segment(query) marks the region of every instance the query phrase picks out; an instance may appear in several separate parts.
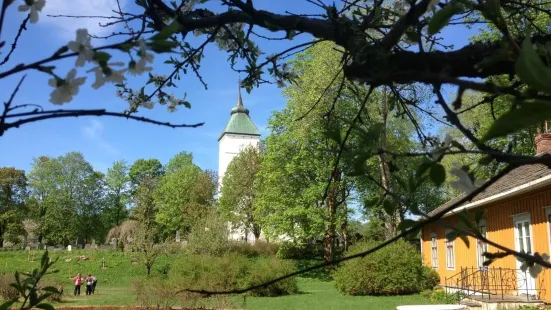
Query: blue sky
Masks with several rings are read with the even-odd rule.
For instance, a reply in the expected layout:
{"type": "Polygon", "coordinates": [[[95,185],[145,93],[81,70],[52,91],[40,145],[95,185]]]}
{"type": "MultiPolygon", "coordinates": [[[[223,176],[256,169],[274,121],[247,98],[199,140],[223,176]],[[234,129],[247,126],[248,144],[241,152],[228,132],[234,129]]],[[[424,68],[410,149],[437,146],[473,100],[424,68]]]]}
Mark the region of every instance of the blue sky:
{"type": "MultiPolygon", "coordinates": [[[[204,169],[218,170],[218,146],[217,139],[229,118],[230,109],[236,104],[238,75],[229,67],[227,55],[212,45],[207,51],[200,71],[209,88],[205,90],[194,75],[183,76],[177,83],[178,89],[173,90],[178,96],[187,93],[187,99],[193,105],[191,110],[183,108],[170,114],[162,105],[150,110],[145,110],[140,113],[150,118],[177,123],[188,123],[205,122],[205,126],[195,129],[172,129],[123,119],[103,117],[89,117],[43,121],[25,125],[18,129],[12,129],[0,137],[0,166],[12,166],[29,171],[33,157],[44,155],[59,156],[71,151],[80,151],[96,169],[104,172],[117,160],[123,159],[130,163],[140,158],[158,158],[163,164],[180,151],[193,152],[195,162],[204,169]]],[[[47,57],[74,38],[76,29],[87,28],[90,33],[102,35],[122,29],[98,27],[98,19],[72,19],[46,17],[47,14],[96,15],[113,15],[110,11],[117,3],[113,0],[46,0],[46,4],[38,23],[29,25],[18,44],[18,48],[7,64],[0,68],[1,72],[20,63],[27,63],[47,57]]],[[[244,104],[250,111],[250,115],[264,137],[267,133],[266,126],[272,111],[283,109],[285,102],[280,90],[274,85],[264,85],[250,93],[242,92],[244,104]]],[[[72,102],[61,107],[70,109],[87,108],[105,108],[115,111],[121,111],[128,107],[126,103],[115,96],[115,88],[109,84],[97,90],[92,89],[93,76],[88,74],[86,83],[72,102]]],[[[15,100],[19,104],[31,103],[41,105],[47,109],[62,108],[52,105],[48,100],[52,88],[47,84],[48,76],[39,72],[27,72],[28,76],[15,100]]],[[[261,0],[254,2],[258,8],[283,13],[287,10],[298,13],[316,12],[316,8],[305,1],[293,0],[261,0]]],[[[10,44],[25,14],[17,11],[17,6],[24,0],[16,0],[8,11],[1,39],[10,44]]],[[[290,46],[287,41],[270,41],[261,43],[262,50],[268,54],[282,50],[290,46]]],[[[462,46],[468,37],[463,30],[452,30],[445,33],[446,41],[462,46]]],[[[21,76],[17,75],[2,80],[3,100],[7,98],[21,76]]],[[[58,67],[55,72],[62,77],[74,66],[74,59],[54,63],[58,67]]],[[[170,73],[170,66],[161,64],[162,57],[156,56],[154,73],[166,74],[170,73]]],[[[125,55],[114,53],[113,61],[128,61],[125,55]]],[[[134,0],[121,0],[123,6],[134,7],[134,0]]],[[[144,78],[131,78],[133,85],[138,85],[144,78]]],[[[104,41],[92,40],[94,46],[104,45],[104,41]]],[[[91,66],[78,69],[80,77],[91,66]]],[[[297,38],[297,44],[309,38],[297,38]]],[[[6,54],[3,48],[1,59],[6,54]]]]}

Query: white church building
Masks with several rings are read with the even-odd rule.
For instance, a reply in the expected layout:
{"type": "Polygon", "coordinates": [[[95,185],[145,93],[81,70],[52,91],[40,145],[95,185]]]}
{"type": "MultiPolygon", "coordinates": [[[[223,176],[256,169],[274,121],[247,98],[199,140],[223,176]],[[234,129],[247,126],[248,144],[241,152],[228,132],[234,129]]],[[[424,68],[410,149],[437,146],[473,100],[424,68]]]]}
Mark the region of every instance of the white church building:
{"type": "MultiPolygon", "coordinates": [[[[238,92],[237,105],[231,109],[230,118],[218,140],[219,144],[219,157],[218,180],[218,187],[219,193],[222,186],[222,181],[228,166],[235,156],[245,148],[252,145],[257,148],[260,146],[260,138],[261,134],[249,115],[249,110],[244,107],[241,96],[241,88],[239,87],[238,92]]],[[[237,240],[246,241],[252,243],[256,241],[253,233],[249,232],[246,237],[244,229],[232,229],[230,223],[230,240],[237,240]]]]}

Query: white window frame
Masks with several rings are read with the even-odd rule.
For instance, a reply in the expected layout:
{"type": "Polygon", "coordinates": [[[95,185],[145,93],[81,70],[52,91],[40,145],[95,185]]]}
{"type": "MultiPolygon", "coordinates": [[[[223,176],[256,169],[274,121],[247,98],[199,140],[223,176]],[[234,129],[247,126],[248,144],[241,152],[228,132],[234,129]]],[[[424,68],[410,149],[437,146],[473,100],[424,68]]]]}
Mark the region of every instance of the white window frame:
{"type": "Polygon", "coordinates": [[[455,270],[455,240],[448,240],[447,236],[448,236],[449,233],[454,232],[450,229],[446,229],[445,232],[445,241],[446,261],[446,266],[447,270],[455,270]],[[451,258],[450,255],[450,247],[451,249],[451,258]]]}
{"type": "Polygon", "coordinates": [[[438,243],[437,234],[433,232],[434,233],[430,233],[431,247],[431,265],[433,269],[437,269],[438,267],[438,243]],[[434,242],[433,240],[434,237],[434,242]]]}
{"type": "MultiPolygon", "coordinates": [[[[483,252],[488,252],[488,244],[480,240],[476,239],[476,249],[477,261],[477,265],[479,269],[483,268],[487,268],[488,267],[483,265],[485,259],[483,256],[483,252]]],[[[487,223],[485,219],[481,219],[479,223],[476,223],[477,227],[482,234],[482,227],[484,227],[485,231],[482,235],[486,238],[488,238],[488,230],[487,223]]]]}

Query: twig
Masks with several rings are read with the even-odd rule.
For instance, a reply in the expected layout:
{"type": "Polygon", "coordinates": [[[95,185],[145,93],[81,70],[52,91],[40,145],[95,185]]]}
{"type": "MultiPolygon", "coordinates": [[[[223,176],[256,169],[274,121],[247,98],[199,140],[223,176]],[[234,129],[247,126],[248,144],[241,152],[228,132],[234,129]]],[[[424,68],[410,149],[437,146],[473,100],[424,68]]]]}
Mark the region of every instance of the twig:
{"type": "Polygon", "coordinates": [[[14,51],[16,49],[18,41],[24,29],[25,31],[26,29],[26,25],[30,18],[30,14],[29,13],[25,19],[24,19],[19,28],[16,36],[11,46],[11,48],[9,52],[4,59],[0,64],[0,66],[4,65],[7,62],[14,51]]]}
{"type": "Polygon", "coordinates": [[[103,109],[98,109],[96,110],[58,110],[36,111],[7,115],[5,119],[14,117],[33,116],[28,118],[23,119],[10,123],[5,123],[0,129],[0,136],[9,129],[13,128],[17,128],[23,124],[35,122],[48,119],[71,117],[90,116],[110,116],[124,118],[143,122],[167,127],[174,128],[196,128],[204,125],[204,122],[193,124],[175,124],[153,120],[148,118],[135,116],[116,112],[110,112],[103,109]]]}

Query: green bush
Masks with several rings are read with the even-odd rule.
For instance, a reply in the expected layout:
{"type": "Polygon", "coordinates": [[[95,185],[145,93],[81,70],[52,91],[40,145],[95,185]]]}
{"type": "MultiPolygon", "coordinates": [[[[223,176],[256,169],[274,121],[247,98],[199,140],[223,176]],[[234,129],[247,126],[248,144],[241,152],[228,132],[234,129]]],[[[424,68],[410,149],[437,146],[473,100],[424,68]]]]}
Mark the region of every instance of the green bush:
{"type": "Polygon", "coordinates": [[[272,243],[268,243],[264,241],[258,241],[254,244],[251,244],[243,242],[231,242],[228,248],[229,253],[233,253],[240,254],[249,258],[261,256],[275,256],[278,251],[279,245],[272,243]]]}
{"type": "Polygon", "coordinates": [[[200,220],[191,228],[191,232],[187,238],[187,244],[185,247],[185,251],[189,254],[193,254],[217,256],[221,255],[227,251],[229,247],[227,223],[223,220],[214,212],[211,212],[200,220]]]}
{"type": "Polygon", "coordinates": [[[300,243],[286,242],[282,242],[279,246],[276,257],[282,259],[312,259],[321,257],[323,253],[322,245],[319,245],[315,243],[300,243]]]}
{"type": "MultiPolygon", "coordinates": [[[[401,240],[362,258],[348,261],[341,265],[334,274],[337,288],[344,293],[348,295],[397,295],[418,293],[430,285],[433,285],[435,279],[433,274],[426,271],[422,263],[421,255],[417,251],[413,245],[401,240]]],[[[375,241],[364,241],[354,245],[347,254],[349,255],[364,251],[377,245],[375,241]]]]}
{"type": "Polygon", "coordinates": [[[458,302],[458,299],[461,299],[459,295],[455,294],[449,294],[445,292],[445,291],[441,289],[436,289],[438,290],[430,290],[422,291],[421,294],[424,297],[428,299],[431,303],[436,304],[454,304],[458,302]]]}
{"type": "MultiPolygon", "coordinates": [[[[172,282],[179,284],[181,289],[200,289],[216,291],[238,289],[261,283],[295,270],[293,263],[273,258],[262,258],[250,259],[242,255],[231,253],[220,256],[191,255],[182,258],[173,264],[170,275],[172,282]]],[[[256,290],[250,295],[261,296],[275,296],[293,294],[297,292],[297,288],[296,279],[292,278],[272,285],[266,288],[256,290]]]]}
{"type": "Polygon", "coordinates": [[[440,281],[440,277],[438,273],[433,269],[427,266],[423,266],[423,272],[421,288],[423,290],[432,290],[437,286],[439,285],[440,281]]]}
{"type": "MultiPolygon", "coordinates": [[[[265,258],[263,259],[257,259],[250,270],[248,276],[248,281],[247,286],[251,286],[260,284],[278,277],[280,277],[290,273],[296,271],[295,263],[288,261],[284,261],[274,258],[265,258]]],[[[295,278],[289,278],[275,283],[269,286],[261,288],[251,291],[251,295],[256,296],[278,296],[294,294],[298,293],[298,286],[295,278]]]]}

